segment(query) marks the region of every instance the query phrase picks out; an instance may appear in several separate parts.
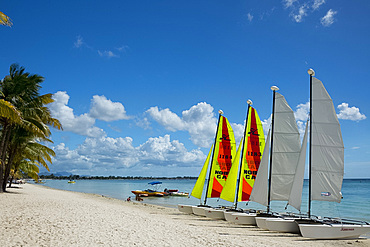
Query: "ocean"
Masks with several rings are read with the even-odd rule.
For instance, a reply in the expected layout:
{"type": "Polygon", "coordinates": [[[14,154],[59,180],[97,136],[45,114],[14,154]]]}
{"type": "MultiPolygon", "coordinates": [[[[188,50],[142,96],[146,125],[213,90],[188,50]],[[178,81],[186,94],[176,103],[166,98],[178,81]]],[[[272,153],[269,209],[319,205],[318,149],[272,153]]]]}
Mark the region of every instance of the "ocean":
{"type": "MultiPolygon", "coordinates": [[[[345,219],[352,219],[370,221],[370,179],[344,179],[342,189],[343,198],[341,203],[318,201],[312,201],[311,211],[313,215],[332,217],[339,217],[345,219]]],[[[130,191],[135,190],[154,189],[154,187],[148,184],[154,180],[124,180],[77,180],[75,184],[71,184],[66,180],[46,180],[44,185],[53,188],[72,191],[97,194],[122,200],[126,200],[130,195],[132,200],[136,196],[130,191]]],[[[183,204],[200,205],[200,200],[192,197],[188,198],[184,197],[166,196],[168,197],[150,197],[144,198],[144,203],[153,204],[168,207],[176,208],[178,204],[183,204]]],[[[167,180],[161,180],[162,183],[158,189],[162,191],[166,188],[169,189],[177,189],[182,192],[188,192],[190,193],[196,181],[195,179],[175,179],[167,180]]],[[[308,189],[308,181],[305,179],[303,190],[301,212],[307,213],[308,189]]],[[[208,198],[207,204],[213,206],[232,206],[232,203],[220,199],[208,198]]],[[[286,202],[274,201],[271,204],[272,211],[279,212],[285,212],[286,202]]],[[[257,203],[250,202],[246,206],[246,202],[240,202],[237,207],[259,209],[263,210],[267,208],[257,203]]],[[[299,212],[289,206],[287,211],[292,212],[299,212]]]]}

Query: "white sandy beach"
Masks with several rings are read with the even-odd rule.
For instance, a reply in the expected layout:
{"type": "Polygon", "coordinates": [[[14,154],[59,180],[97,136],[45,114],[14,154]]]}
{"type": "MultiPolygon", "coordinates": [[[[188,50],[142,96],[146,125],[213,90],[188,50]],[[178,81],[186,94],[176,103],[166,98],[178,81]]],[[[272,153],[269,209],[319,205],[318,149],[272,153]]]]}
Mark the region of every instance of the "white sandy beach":
{"type": "Polygon", "coordinates": [[[302,238],[297,235],[276,233],[262,230],[255,227],[234,225],[225,221],[214,220],[180,213],[177,209],[167,208],[134,202],[127,202],[96,195],[57,190],[33,184],[27,184],[7,190],[10,192],[0,194],[1,215],[0,220],[0,246],[4,247],[13,246],[193,246],[329,246],[370,246],[370,239],[332,241],[312,240],[302,238]]]}

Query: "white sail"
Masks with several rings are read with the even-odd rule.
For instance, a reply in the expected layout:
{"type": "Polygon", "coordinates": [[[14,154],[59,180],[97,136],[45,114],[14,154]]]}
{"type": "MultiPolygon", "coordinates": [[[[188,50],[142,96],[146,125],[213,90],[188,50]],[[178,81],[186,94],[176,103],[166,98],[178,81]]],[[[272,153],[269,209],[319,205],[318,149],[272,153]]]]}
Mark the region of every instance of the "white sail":
{"type": "Polygon", "coordinates": [[[267,194],[268,186],[268,182],[267,184],[268,178],[269,157],[270,147],[270,129],[269,131],[266,140],[264,149],[260,164],[254,184],[250,197],[250,201],[253,201],[261,204],[267,206],[268,204],[267,194]]]}
{"type": "Polygon", "coordinates": [[[300,141],[300,137],[294,113],[282,95],[276,92],[275,99],[274,125],[273,138],[273,145],[271,182],[271,187],[270,196],[272,200],[288,201],[290,196],[294,178],[296,173],[296,169],[301,149],[300,141]]]}
{"type": "Polygon", "coordinates": [[[332,100],[323,85],[321,81],[313,77],[312,80],[312,117],[311,121],[312,127],[312,137],[311,174],[312,179],[311,182],[311,198],[312,200],[341,202],[341,192],[344,170],[344,149],[340,126],[334,107],[332,100]]]}
{"type": "Polygon", "coordinates": [[[291,192],[288,203],[299,211],[300,211],[301,203],[302,193],[304,178],[305,164],[306,160],[307,146],[308,126],[308,122],[307,120],[306,127],[303,139],[297,167],[296,169],[296,173],[294,179],[291,192]]]}

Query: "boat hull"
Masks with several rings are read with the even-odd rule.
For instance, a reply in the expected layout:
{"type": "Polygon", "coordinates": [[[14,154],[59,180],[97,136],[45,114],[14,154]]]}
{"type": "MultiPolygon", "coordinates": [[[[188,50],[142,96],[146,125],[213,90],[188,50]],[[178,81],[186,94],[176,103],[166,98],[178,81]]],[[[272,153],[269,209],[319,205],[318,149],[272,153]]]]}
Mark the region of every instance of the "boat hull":
{"type": "Polygon", "coordinates": [[[135,191],[131,191],[133,194],[141,196],[141,195],[154,196],[159,197],[163,197],[165,195],[164,192],[158,192],[144,191],[139,190],[135,191]]]}
{"type": "Polygon", "coordinates": [[[256,225],[261,229],[268,230],[268,228],[266,224],[266,220],[269,219],[271,219],[271,217],[257,217],[255,218],[256,222],[256,225]]]}
{"type": "Polygon", "coordinates": [[[188,205],[178,204],[178,210],[181,212],[189,214],[193,214],[192,205],[188,205]]]}
{"type": "Polygon", "coordinates": [[[300,232],[298,225],[293,218],[269,218],[265,220],[265,221],[267,229],[271,231],[283,232],[290,233],[295,233],[299,234],[300,232]]]}
{"type": "MultiPolygon", "coordinates": [[[[258,214],[252,213],[237,213],[233,212],[235,213],[229,214],[228,213],[227,220],[236,224],[245,225],[251,225],[255,226],[256,225],[256,221],[255,219],[257,215],[258,214]]],[[[225,217],[226,219],[226,216],[225,217]]]]}
{"type": "Polygon", "coordinates": [[[208,208],[206,209],[205,210],[205,216],[213,219],[224,220],[225,220],[224,211],[226,210],[220,209],[208,208]]]}
{"type": "Polygon", "coordinates": [[[203,217],[207,216],[205,214],[205,210],[210,208],[208,207],[196,206],[192,206],[193,215],[194,214],[200,216],[205,216],[203,217]]]}
{"type": "Polygon", "coordinates": [[[329,225],[325,224],[299,224],[300,231],[303,237],[307,238],[318,239],[353,239],[358,238],[362,235],[370,231],[370,225],[362,225],[340,224],[333,224],[329,225]]]}

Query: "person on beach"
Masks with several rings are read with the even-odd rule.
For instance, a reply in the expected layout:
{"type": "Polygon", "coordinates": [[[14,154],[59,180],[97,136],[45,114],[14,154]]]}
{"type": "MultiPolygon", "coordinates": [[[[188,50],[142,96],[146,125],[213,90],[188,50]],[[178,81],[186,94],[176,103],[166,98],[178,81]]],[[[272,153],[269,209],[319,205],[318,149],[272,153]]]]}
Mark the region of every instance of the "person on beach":
{"type": "Polygon", "coordinates": [[[129,197],[128,196],[127,201],[131,201],[131,197],[129,197]]]}
{"type": "Polygon", "coordinates": [[[140,194],[137,194],[135,200],[138,201],[143,201],[143,199],[138,195],[140,194]]]}

